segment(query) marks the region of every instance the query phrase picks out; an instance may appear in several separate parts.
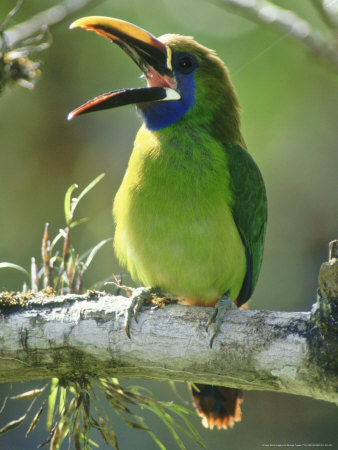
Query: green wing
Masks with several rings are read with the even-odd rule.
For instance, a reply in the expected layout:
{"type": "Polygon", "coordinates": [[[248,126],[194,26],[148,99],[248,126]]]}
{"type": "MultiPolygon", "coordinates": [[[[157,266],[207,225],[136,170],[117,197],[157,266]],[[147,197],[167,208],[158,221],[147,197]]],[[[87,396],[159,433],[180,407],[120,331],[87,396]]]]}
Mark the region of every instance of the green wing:
{"type": "Polygon", "coordinates": [[[247,273],[241,290],[236,302],[238,307],[244,303],[251,297],[258,279],[262,260],[267,217],[267,203],[265,187],[263,179],[258,167],[248,152],[239,145],[226,146],[226,150],[228,157],[228,165],[231,179],[230,186],[233,196],[233,203],[232,207],[234,219],[239,231],[246,250],[247,264],[247,273]]]}

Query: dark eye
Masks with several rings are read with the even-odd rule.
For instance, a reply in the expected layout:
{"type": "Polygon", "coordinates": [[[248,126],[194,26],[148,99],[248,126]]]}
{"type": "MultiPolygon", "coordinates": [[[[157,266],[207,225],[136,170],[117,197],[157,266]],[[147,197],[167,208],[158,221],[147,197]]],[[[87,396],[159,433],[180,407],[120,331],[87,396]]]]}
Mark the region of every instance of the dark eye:
{"type": "Polygon", "coordinates": [[[187,74],[191,72],[195,69],[196,65],[195,59],[192,57],[188,55],[183,55],[185,56],[181,56],[178,60],[178,63],[179,71],[183,73],[187,74]]]}

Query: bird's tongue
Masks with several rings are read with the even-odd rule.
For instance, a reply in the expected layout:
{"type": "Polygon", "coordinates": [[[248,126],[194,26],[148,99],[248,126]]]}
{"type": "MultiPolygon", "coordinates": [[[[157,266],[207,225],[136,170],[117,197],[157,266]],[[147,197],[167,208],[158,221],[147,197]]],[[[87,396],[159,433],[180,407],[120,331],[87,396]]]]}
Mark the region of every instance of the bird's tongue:
{"type": "Polygon", "coordinates": [[[167,75],[162,75],[156,71],[156,70],[151,67],[149,67],[145,72],[148,87],[166,87],[174,89],[176,88],[176,84],[173,77],[171,77],[167,75]]]}

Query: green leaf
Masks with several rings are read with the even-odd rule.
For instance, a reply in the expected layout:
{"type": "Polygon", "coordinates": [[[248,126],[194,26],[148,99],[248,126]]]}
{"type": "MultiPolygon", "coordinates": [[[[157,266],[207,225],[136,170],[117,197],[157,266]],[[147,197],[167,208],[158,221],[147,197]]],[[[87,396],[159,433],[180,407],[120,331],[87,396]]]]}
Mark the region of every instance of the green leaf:
{"type": "Polygon", "coordinates": [[[130,385],[132,386],[128,386],[128,390],[137,394],[145,398],[146,399],[154,401],[156,400],[152,393],[149,389],[142,386],[134,385],[130,385]],[[149,395],[149,397],[142,396],[139,391],[142,391],[149,395]]]}
{"type": "MultiPolygon", "coordinates": [[[[166,448],[155,434],[151,429],[147,427],[146,430],[153,439],[158,446],[161,450],[167,450],[166,448]]],[[[136,416],[136,418],[142,426],[144,423],[144,419],[138,416],[136,416]]]]}
{"type": "Polygon", "coordinates": [[[199,393],[200,391],[200,390],[195,383],[191,382],[189,383],[194,390],[199,393]]]}
{"type": "Polygon", "coordinates": [[[66,412],[66,408],[67,392],[67,388],[62,386],[60,388],[59,408],[59,414],[62,416],[64,416],[66,412]]]}
{"type": "Polygon", "coordinates": [[[167,449],[157,437],[153,431],[149,430],[148,432],[151,436],[155,442],[159,447],[162,450],[167,450],[167,449]]]}
{"type": "Polygon", "coordinates": [[[80,420],[79,414],[74,414],[73,418],[72,429],[73,438],[74,446],[75,450],[81,450],[81,443],[83,440],[83,435],[81,431],[80,420]]]}
{"type": "Polygon", "coordinates": [[[59,422],[55,433],[52,438],[50,446],[50,450],[60,450],[62,443],[70,431],[69,423],[67,421],[67,417],[63,417],[59,422]]]}
{"type": "Polygon", "coordinates": [[[1,407],[0,408],[0,414],[2,414],[2,412],[3,412],[6,405],[7,401],[9,397],[7,394],[4,399],[1,407]]]}
{"type": "Polygon", "coordinates": [[[16,428],[20,426],[27,416],[33,406],[36,399],[37,398],[34,398],[28,407],[25,414],[18,419],[12,421],[8,423],[3,427],[0,430],[0,436],[10,430],[16,428]]]}
{"type": "Polygon", "coordinates": [[[181,427],[176,423],[176,426],[181,429],[181,431],[185,433],[188,437],[196,442],[204,448],[207,448],[203,440],[195,428],[190,422],[188,418],[184,415],[189,413],[197,416],[197,413],[196,413],[185,408],[179,405],[173,404],[167,404],[166,407],[172,411],[180,417],[184,422],[186,426],[190,431],[190,433],[185,429],[181,427]]]}
{"type": "Polygon", "coordinates": [[[26,438],[34,429],[35,429],[43,411],[45,404],[45,400],[35,415],[29,426],[25,435],[26,438]]]}
{"type": "MultiPolygon", "coordinates": [[[[84,264],[84,267],[83,272],[86,270],[99,250],[108,242],[112,240],[112,238],[108,238],[104,240],[103,240],[91,249],[89,250],[90,252],[84,264]]],[[[81,258],[80,259],[81,261],[81,258]]]]}
{"type": "Polygon", "coordinates": [[[81,199],[98,183],[102,180],[101,179],[105,176],[105,173],[102,173],[97,177],[90,183],[84,189],[77,198],[77,205],[81,199]]]}
{"type": "Polygon", "coordinates": [[[161,408],[156,404],[148,405],[148,409],[152,410],[154,413],[158,415],[170,431],[173,437],[181,450],[186,450],[186,448],[183,443],[173,426],[170,422],[171,422],[175,425],[178,426],[178,425],[174,423],[172,418],[161,408]]]}
{"type": "Polygon", "coordinates": [[[143,430],[144,431],[148,431],[150,430],[149,427],[146,426],[142,424],[131,421],[124,417],[124,420],[126,424],[132,428],[137,429],[143,430]]]}
{"type": "MultiPolygon", "coordinates": [[[[71,210],[71,220],[73,216],[76,208],[82,198],[105,176],[104,172],[97,177],[90,183],[86,186],[77,198],[74,198],[72,202],[70,212],[71,210]]],[[[68,221],[67,224],[68,225],[69,225],[68,221]]]]}
{"type": "Polygon", "coordinates": [[[25,419],[27,415],[27,412],[26,414],[19,418],[8,423],[3,427],[0,430],[0,436],[5,433],[12,429],[16,428],[21,425],[21,424],[25,419]]]}
{"type": "Polygon", "coordinates": [[[31,390],[15,396],[10,397],[12,401],[13,400],[25,400],[29,399],[34,398],[39,395],[44,391],[47,386],[46,384],[43,388],[31,390]]]}
{"type": "Polygon", "coordinates": [[[107,425],[103,418],[100,416],[98,417],[99,421],[99,425],[95,420],[96,424],[95,425],[99,431],[105,442],[110,444],[116,449],[118,449],[118,442],[116,434],[113,428],[109,425],[107,425]]]}
{"type": "Polygon", "coordinates": [[[9,268],[18,270],[26,274],[30,280],[30,275],[28,271],[22,267],[16,264],[11,263],[7,262],[3,262],[1,263],[0,264],[0,269],[3,268],[9,268]]]}
{"type": "Polygon", "coordinates": [[[69,224],[70,229],[72,229],[83,223],[87,222],[90,219],[87,217],[80,219],[76,221],[71,222],[70,226],[69,224]]]}
{"type": "MultiPolygon", "coordinates": [[[[168,409],[177,414],[181,414],[192,415],[197,417],[199,415],[194,411],[193,411],[190,409],[180,405],[173,403],[165,403],[164,406],[168,409]]],[[[165,402],[159,402],[162,404],[165,402]]]]}
{"type": "Polygon", "coordinates": [[[102,438],[107,445],[109,440],[109,435],[107,436],[106,437],[105,430],[103,430],[102,426],[98,423],[94,417],[91,417],[91,419],[90,426],[98,429],[99,433],[100,433],[102,438]]]}
{"type": "Polygon", "coordinates": [[[59,382],[58,378],[53,378],[51,382],[51,388],[50,393],[48,399],[48,405],[47,420],[46,425],[47,429],[50,429],[52,425],[53,418],[56,401],[57,395],[58,394],[59,382]]]}
{"type": "Polygon", "coordinates": [[[107,394],[106,397],[108,401],[115,409],[115,413],[118,414],[118,410],[128,413],[132,415],[132,413],[129,408],[126,407],[123,403],[123,401],[121,401],[115,396],[114,396],[107,394]]]}
{"type": "Polygon", "coordinates": [[[66,234],[64,230],[63,229],[59,229],[59,232],[53,240],[50,247],[50,250],[52,250],[56,244],[61,238],[66,236],[66,234]]]}
{"type": "Polygon", "coordinates": [[[77,184],[73,184],[67,189],[64,200],[64,206],[65,218],[67,226],[69,226],[71,222],[73,214],[73,210],[76,209],[72,207],[71,202],[71,196],[73,192],[78,186],[77,184]]]}

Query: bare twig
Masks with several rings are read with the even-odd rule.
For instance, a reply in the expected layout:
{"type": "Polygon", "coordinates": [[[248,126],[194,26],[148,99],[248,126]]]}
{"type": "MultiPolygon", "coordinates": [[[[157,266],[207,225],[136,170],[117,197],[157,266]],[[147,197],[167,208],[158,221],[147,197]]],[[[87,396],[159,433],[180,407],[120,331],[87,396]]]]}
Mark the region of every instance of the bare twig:
{"type": "Polygon", "coordinates": [[[335,0],[327,0],[329,1],[321,0],[312,0],[313,5],[317,9],[319,14],[326,25],[334,30],[335,29],[337,29],[338,25],[338,2],[335,0]]]}
{"type": "MultiPolygon", "coordinates": [[[[273,28],[277,28],[286,33],[284,37],[289,36],[301,42],[317,57],[331,64],[338,71],[338,49],[336,40],[336,36],[332,35],[328,32],[325,36],[318,30],[313,27],[310,22],[300,17],[293,11],[285,9],[267,0],[212,0],[213,3],[220,4],[226,7],[248,19],[257,23],[264,24],[273,28]]],[[[337,28],[338,18],[338,14],[334,10],[327,5],[322,4],[321,11],[321,16],[325,18],[326,24],[330,23],[330,28],[337,28]]],[[[315,2],[318,10],[320,1],[315,2]]]]}
{"type": "Polygon", "coordinates": [[[25,21],[5,31],[5,39],[8,46],[12,47],[17,43],[30,37],[40,32],[43,27],[47,26],[49,27],[55,25],[65,19],[69,15],[91,4],[98,3],[103,0],[67,0],[42,12],[41,12],[25,21]]]}
{"type": "Polygon", "coordinates": [[[32,17],[24,22],[9,29],[7,28],[13,17],[22,5],[22,0],[19,0],[16,5],[8,14],[4,21],[0,26],[0,92],[9,85],[18,84],[29,89],[32,89],[40,75],[40,62],[31,60],[31,55],[46,49],[50,47],[52,40],[49,31],[49,27],[56,24],[62,20],[68,15],[86,6],[91,3],[97,2],[100,0],[67,0],[60,4],[42,12],[32,17]]]}
{"type": "Polygon", "coordinates": [[[0,27],[0,33],[3,33],[5,29],[6,29],[12,18],[18,11],[21,7],[23,3],[23,0],[18,0],[17,4],[15,6],[8,14],[6,18],[0,27]]]}

